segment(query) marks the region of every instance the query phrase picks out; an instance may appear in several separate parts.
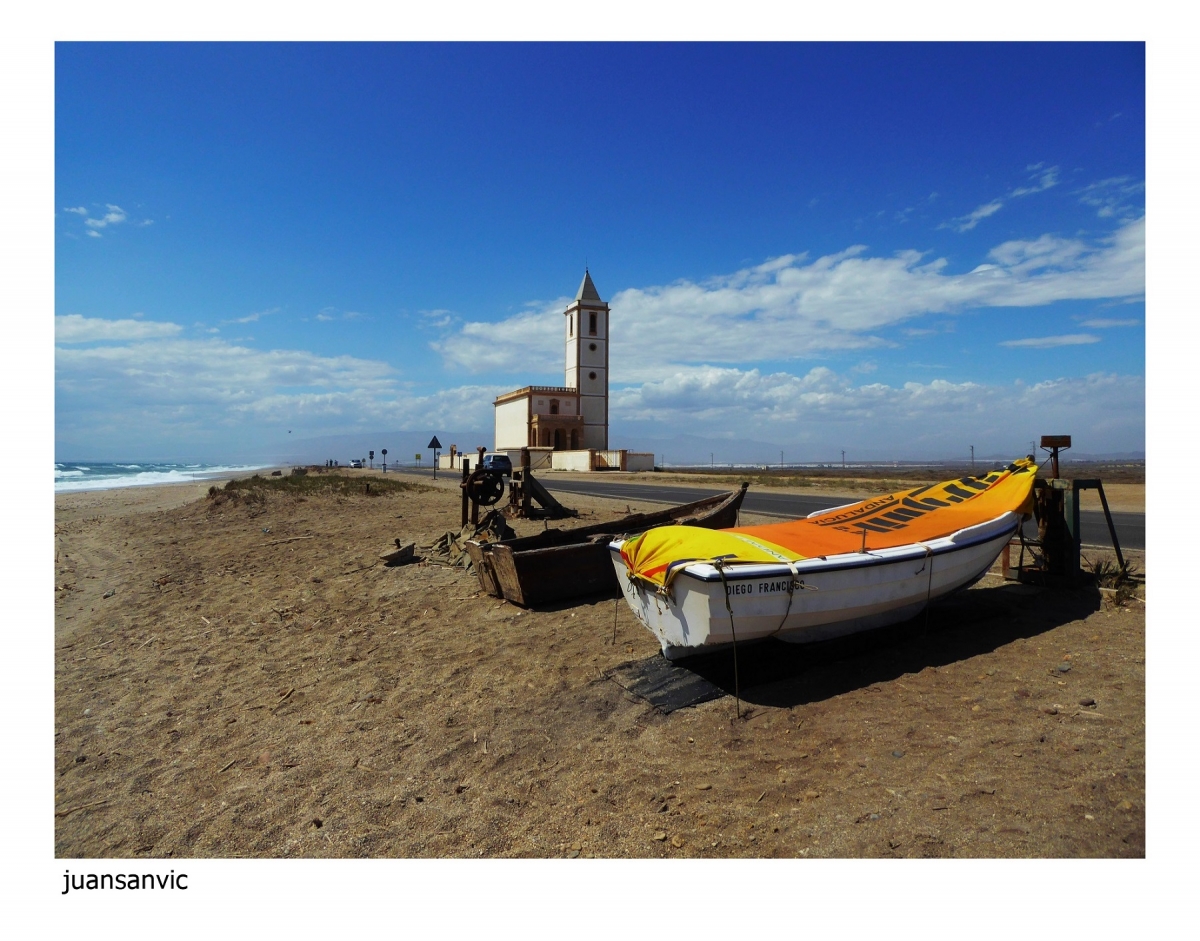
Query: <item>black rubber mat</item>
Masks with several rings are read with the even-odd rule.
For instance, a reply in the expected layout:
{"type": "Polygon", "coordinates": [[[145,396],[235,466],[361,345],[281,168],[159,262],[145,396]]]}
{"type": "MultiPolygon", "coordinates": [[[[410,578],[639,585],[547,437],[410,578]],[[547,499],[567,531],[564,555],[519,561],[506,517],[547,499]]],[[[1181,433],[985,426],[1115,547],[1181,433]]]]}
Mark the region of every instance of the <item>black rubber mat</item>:
{"type": "Polygon", "coordinates": [[[686,667],[675,665],[660,654],[646,659],[622,664],[605,673],[606,677],[616,683],[628,692],[644,700],[661,712],[668,714],[679,709],[709,701],[726,695],[725,691],[686,667]]]}

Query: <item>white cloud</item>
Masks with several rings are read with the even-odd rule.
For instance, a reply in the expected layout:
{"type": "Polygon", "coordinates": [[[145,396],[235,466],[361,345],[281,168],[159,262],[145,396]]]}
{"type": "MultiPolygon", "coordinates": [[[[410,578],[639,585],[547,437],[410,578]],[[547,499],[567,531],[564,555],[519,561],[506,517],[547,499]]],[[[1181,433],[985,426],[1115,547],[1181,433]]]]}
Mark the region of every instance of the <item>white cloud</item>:
{"type": "Polygon", "coordinates": [[[280,311],[281,307],[274,307],[264,310],[255,312],[240,318],[220,321],[223,324],[241,324],[257,322],[262,318],[276,313],[280,311]]]}
{"type": "Polygon", "coordinates": [[[842,446],[879,451],[891,449],[894,457],[929,457],[957,449],[965,453],[967,444],[1021,454],[1040,427],[1085,428],[1100,450],[1136,450],[1144,447],[1144,378],[1107,374],[1006,385],[943,381],[858,384],[821,366],[803,375],[710,367],[681,370],[667,377],[613,393],[611,409],[614,422],[637,423],[638,428],[659,427],[665,436],[682,432],[718,438],[760,437],[798,447],[801,458],[818,459],[842,446]]]}
{"type": "Polygon", "coordinates": [[[179,337],[180,325],[128,320],[105,321],[71,315],[57,318],[59,344],[56,348],[56,431],[60,440],[135,453],[208,441],[221,448],[261,449],[273,427],[284,424],[298,436],[339,433],[361,427],[406,429],[427,427],[431,422],[442,427],[489,429],[493,420],[492,399],[508,388],[473,385],[419,395],[406,389],[388,363],[349,356],[323,356],[300,350],[258,350],[219,338],[191,339],[179,337]],[[77,346],[99,340],[125,340],[120,345],[77,346]]]}
{"type": "Polygon", "coordinates": [[[1064,335],[1028,338],[1013,340],[1003,341],[998,345],[1007,347],[1045,349],[1065,346],[1084,345],[1100,342],[1100,337],[1088,334],[1072,334],[1064,335]]]}
{"type": "Polygon", "coordinates": [[[1102,318],[1097,318],[1082,321],[1081,325],[1085,327],[1096,329],[1102,329],[1137,326],[1143,322],[1139,319],[1124,319],[1102,318]]]}
{"type": "Polygon", "coordinates": [[[102,216],[98,218],[89,217],[84,220],[84,224],[94,229],[101,229],[111,225],[120,223],[126,220],[126,213],[118,206],[111,204],[106,205],[107,212],[102,216]]]}
{"type": "Polygon", "coordinates": [[[1007,200],[1026,196],[1044,191],[1053,187],[1059,182],[1059,170],[1057,166],[1045,168],[1042,163],[1027,166],[1026,171],[1033,171],[1028,185],[1014,187],[1003,197],[997,198],[980,206],[971,213],[942,224],[939,228],[952,228],[961,233],[974,229],[978,223],[999,211],[1007,200]]]}
{"type": "Polygon", "coordinates": [[[182,328],[178,324],[131,319],[111,320],[99,318],[87,318],[77,314],[55,316],[55,332],[56,342],[74,344],[104,341],[124,341],[171,337],[179,334],[182,328]]]}
{"type": "Polygon", "coordinates": [[[1042,164],[1037,164],[1026,168],[1036,172],[1027,186],[1017,187],[1010,191],[1010,197],[1018,197],[1038,193],[1053,187],[1059,182],[1059,168],[1055,166],[1047,169],[1042,169],[1042,164]]]}
{"type": "Polygon", "coordinates": [[[338,319],[345,320],[351,320],[361,318],[363,313],[355,311],[340,311],[336,308],[332,307],[327,307],[322,309],[316,314],[314,319],[319,322],[330,322],[338,319]]]}
{"type": "MultiPolygon", "coordinates": [[[[956,314],[973,309],[1039,306],[1062,300],[1132,297],[1144,293],[1144,220],[1124,224],[1109,238],[1092,243],[1046,235],[1032,240],[1006,242],[992,251],[990,263],[963,274],[947,273],[945,259],[928,260],[918,251],[904,251],[889,257],[869,257],[862,245],[813,260],[804,255],[783,255],[753,267],[700,282],[680,281],[668,285],[620,290],[611,299],[613,382],[624,383],[653,379],[674,365],[706,363],[741,364],[806,357],[837,350],[863,350],[892,344],[881,332],[921,316],[956,314]]],[[[474,372],[509,371],[530,374],[560,372],[563,352],[562,313],[570,300],[561,298],[496,323],[466,321],[433,345],[450,367],[474,372]]]]}
{"type": "Polygon", "coordinates": [[[964,216],[951,220],[950,226],[960,233],[974,229],[980,221],[993,215],[1003,207],[1003,200],[994,200],[980,206],[972,212],[964,216]]]}
{"type": "MultiPolygon", "coordinates": [[[[86,234],[95,238],[102,237],[99,230],[105,229],[128,221],[128,215],[123,208],[115,204],[105,204],[103,213],[95,215],[87,208],[83,206],[75,207],[64,207],[62,211],[84,217],[82,221],[86,234]]],[[[153,225],[153,219],[143,219],[132,224],[141,227],[153,225]]]]}
{"type": "Polygon", "coordinates": [[[1133,205],[1133,198],[1144,192],[1144,183],[1122,176],[1107,179],[1094,183],[1074,192],[1079,198],[1080,202],[1096,209],[1098,218],[1108,218],[1118,216],[1128,216],[1142,211],[1139,205],[1133,205]]]}

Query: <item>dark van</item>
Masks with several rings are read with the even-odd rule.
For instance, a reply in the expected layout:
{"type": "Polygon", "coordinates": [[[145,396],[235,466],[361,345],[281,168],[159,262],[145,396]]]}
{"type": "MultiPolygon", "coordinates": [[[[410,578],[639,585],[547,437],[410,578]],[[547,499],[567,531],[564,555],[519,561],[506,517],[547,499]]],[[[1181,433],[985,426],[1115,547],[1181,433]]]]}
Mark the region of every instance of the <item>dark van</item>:
{"type": "Polygon", "coordinates": [[[503,475],[511,477],[513,469],[512,463],[509,457],[504,454],[486,454],[483,459],[482,467],[486,470],[494,471],[503,475]]]}

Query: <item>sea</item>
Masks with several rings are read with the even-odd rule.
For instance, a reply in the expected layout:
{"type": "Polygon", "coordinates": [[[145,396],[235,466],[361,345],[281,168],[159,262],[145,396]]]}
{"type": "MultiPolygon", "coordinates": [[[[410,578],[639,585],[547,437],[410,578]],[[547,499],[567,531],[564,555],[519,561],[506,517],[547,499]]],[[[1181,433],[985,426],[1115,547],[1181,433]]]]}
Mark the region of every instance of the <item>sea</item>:
{"type": "Polygon", "coordinates": [[[263,469],[263,465],[188,464],[143,462],[139,463],[66,462],[54,464],[54,488],[56,493],[190,482],[239,475],[263,469]]]}

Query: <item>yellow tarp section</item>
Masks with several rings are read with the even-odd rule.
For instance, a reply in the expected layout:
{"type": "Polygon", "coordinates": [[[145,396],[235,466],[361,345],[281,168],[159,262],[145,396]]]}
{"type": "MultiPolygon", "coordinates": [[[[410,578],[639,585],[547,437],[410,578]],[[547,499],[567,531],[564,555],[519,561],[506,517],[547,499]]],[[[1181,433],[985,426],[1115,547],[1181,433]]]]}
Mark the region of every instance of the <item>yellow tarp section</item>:
{"type": "Polygon", "coordinates": [[[659,585],[667,585],[681,567],[695,562],[722,559],[741,563],[790,561],[858,551],[865,547],[874,550],[928,541],[995,519],[1006,512],[1031,513],[1036,464],[1024,458],[1004,469],[979,477],[965,477],[934,485],[877,497],[814,517],[782,523],[714,531],[696,527],[668,526],[652,529],[625,542],[620,553],[631,575],[659,585]]]}

